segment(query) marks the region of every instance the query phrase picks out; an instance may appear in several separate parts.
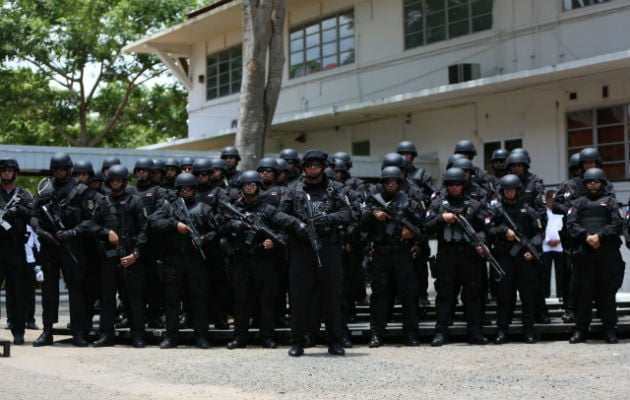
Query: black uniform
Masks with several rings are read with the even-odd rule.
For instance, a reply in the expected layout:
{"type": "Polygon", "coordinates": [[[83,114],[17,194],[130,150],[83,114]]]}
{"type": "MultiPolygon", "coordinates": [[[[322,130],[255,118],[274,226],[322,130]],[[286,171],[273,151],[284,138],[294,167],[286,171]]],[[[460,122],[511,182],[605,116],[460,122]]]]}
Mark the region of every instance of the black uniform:
{"type": "Polygon", "coordinates": [[[341,302],[342,287],[341,236],[337,227],[351,222],[351,212],[349,203],[334,187],[334,186],[325,176],[320,184],[308,185],[303,178],[294,185],[289,187],[282,200],[278,210],[288,215],[282,216],[283,226],[295,228],[297,222],[307,222],[305,205],[309,194],[317,220],[314,221],[321,244],[320,255],[322,267],[318,266],[313,248],[303,231],[298,229],[300,236],[291,237],[289,244],[289,281],[292,310],[292,342],[299,346],[303,346],[306,334],[310,333],[314,309],[322,309],[330,344],[340,344],[344,335],[342,325],[341,302]]]}
{"type": "Polygon", "coordinates": [[[489,206],[490,217],[486,219],[486,226],[489,239],[493,244],[493,251],[494,255],[506,274],[500,281],[495,283],[495,290],[497,302],[497,324],[499,331],[503,336],[507,335],[516,305],[516,291],[518,291],[522,306],[522,322],[524,338],[528,341],[534,342],[534,313],[535,309],[534,298],[537,287],[536,260],[525,261],[524,255],[528,250],[520,246],[518,242],[508,241],[505,236],[508,230],[508,225],[498,210],[500,206],[516,225],[523,237],[537,247],[539,254],[542,241],[542,227],[536,211],[519,200],[515,203],[511,204],[499,198],[500,204],[494,201],[489,206]]]}
{"type": "Polygon", "coordinates": [[[141,257],[146,254],[147,237],[145,232],[147,223],[144,207],[140,198],[126,191],[115,197],[113,193],[101,198],[96,207],[93,219],[92,233],[101,242],[103,251],[103,260],[100,273],[100,284],[101,308],[100,327],[101,335],[111,339],[114,335],[114,321],[116,306],[116,289],[124,290],[128,304],[131,330],[133,336],[140,338],[144,334],[145,318],[145,311],[144,292],[145,284],[144,265],[141,257]],[[136,255],[136,261],[130,266],[121,265],[121,258],[132,254],[136,255]],[[113,246],[109,241],[108,237],[110,231],[115,231],[119,238],[118,247],[113,246]]]}
{"type": "MultiPolygon", "coordinates": [[[[23,344],[26,314],[26,282],[24,274],[27,267],[26,263],[25,244],[28,237],[26,227],[30,217],[33,198],[26,190],[18,187],[8,192],[0,187],[0,208],[6,209],[0,230],[0,284],[5,281],[7,300],[7,315],[10,320],[11,331],[16,344],[23,344]],[[19,199],[18,203],[7,209],[7,203],[16,196],[14,202],[19,199]]],[[[33,275],[31,271],[28,277],[32,279],[33,275]]]]}
{"type": "Polygon", "coordinates": [[[575,289],[575,307],[576,331],[586,335],[591,321],[592,304],[594,299],[604,328],[608,331],[614,331],[617,322],[615,296],[621,282],[625,265],[622,259],[619,249],[623,222],[615,197],[606,192],[600,195],[588,195],[577,198],[567,212],[567,221],[569,232],[575,244],[572,260],[574,269],[575,289]],[[586,241],[586,236],[598,233],[601,246],[597,249],[592,248],[586,241]]]}
{"type": "Polygon", "coordinates": [[[31,220],[31,225],[38,236],[41,243],[42,267],[45,277],[42,287],[42,302],[44,331],[50,331],[54,323],[58,322],[59,292],[59,278],[62,271],[69,294],[71,329],[75,339],[75,344],[86,345],[83,335],[89,327],[89,318],[84,289],[87,276],[86,264],[85,239],[89,234],[93,207],[87,196],[88,187],[71,177],[67,182],[63,183],[53,179],[39,193],[34,202],[34,214],[31,220]],[[55,237],[58,231],[63,235],[63,239],[55,237]],[[47,215],[43,208],[46,208],[53,221],[47,215]]]}
{"type": "MultiPolygon", "coordinates": [[[[176,338],[178,331],[180,304],[185,293],[189,293],[192,311],[192,323],[194,331],[201,337],[206,337],[208,329],[208,267],[201,254],[200,249],[195,248],[189,235],[183,235],[177,232],[177,223],[183,221],[175,215],[174,205],[165,202],[149,219],[150,228],[160,234],[164,235],[164,249],[165,253],[161,273],[165,287],[166,336],[172,338],[176,338]]],[[[201,235],[206,256],[210,256],[207,247],[214,237],[216,232],[215,220],[212,215],[210,206],[196,200],[185,203],[194,224],[201,235]]]]}
{"type": "Polygon", "coordinates": [[[436,332],[446,336],[454,305],[453,298],[463,286],[461,297],[464,304],[464,311],[468,329],[468,333],[475,342],[481,335],[481,316],[482,310],[480,258],[471,244],[466,237],[462,228],[458,223],[447,224],[442,217],[443,213],[456,211],[466,217],[480,237],[484,238],[484,210],[479,202],[464,195],[457,197],[447,195],[435,198],[426,214],[425,224],[428,232],[437,235],[438,247],[435,288],[437,292],[436,303],[436,332]]]}
{"type": "MultiPolygon", "coordinates": [[[[403,322],[403,332],[405,342],[409,344],[416,341],[418,324],[417,309],[418,293],[416,272],[413,263],[412,252],[415,240],[420,241],[420,237],[410,240],[402,238],[402,227],[391,220],[380,222],[373,216],[374,208],[368,205],[362,216],[362,229],[368,230],[368,238],[373,244],[373,258],[369,273],[372,291],[370,300],[371,330],[373,335],[383,336],[396,295],[402,304],[403,322]]],[[[423,208],[420,204],[410,199],[406,193],[398,191],[393,198],[387,198],[386,192],[383,196],[389,207],[402,215],[420,228],[422,222],[423,208]]]]}

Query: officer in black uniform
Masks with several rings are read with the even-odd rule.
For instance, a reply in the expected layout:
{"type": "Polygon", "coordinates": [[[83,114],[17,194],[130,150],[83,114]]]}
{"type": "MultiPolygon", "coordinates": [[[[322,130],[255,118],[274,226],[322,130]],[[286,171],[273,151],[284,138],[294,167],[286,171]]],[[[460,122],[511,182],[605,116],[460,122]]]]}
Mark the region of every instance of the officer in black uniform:
{"type": "Polygon", "coordinates": [[[482,303],[481,296],[481,263],[478,261],[481,253],[481,248],[473,248],[458,221],[459,216],[463,215],[471,224],[479,237],[483,239],[484,221],[485,211],[479,202],[465,195],[464,186],[466,179],[464,171],[458,168],[450,168],[444,173],[443,180],[446,191],[446,195],[435,197],[425,216],[425,223],[427,231],[437,236],[438,246],[435,287],[437,292],[436,303],[436,334],[430,345],[441,346],[447,343],[448,326],[453,312],[455,294],[462,288],[462,297],[470,344],[487,344],[488,340],[482,335],[481,326],[482,303]]]}
{"type": "Polygon", "coordinates": [[[397,145],[396,152],[404,157],[407,162],[407,169],[406,173],[407,177],[411,181],[422,190],[427,199],[432,193],[434,189],[433,188],[432,178],[427,171],[414,165],[413,162],[418,155],[416,147],[414,143],[410,141],[402,141],[397,145]]]}
{"type": "Polygon", "coordinates": [[[192,173],[192,167],[194,163],[194,159],[191,157],[183,157],[183,158],[179,160],[179,164],[180,170],[182,172],[192,173]]]}
{"type": "MultiPolygon", "coordinates": [[[[163,297],[164,289],[159,277],[158,266],[163,246],[161,238],[147,227],[145,232],[147,241],[146,248],[142,256],[142,265],[144,268],[144,275],[146,283],[145,290],[146,316],[149,328],[160,328],[163,326],[162,319],[164,312],[164,299],[163,297]]],[[[164,199],[173,200],[172,194],[165,189],[154,183],[152,179],[151,174],[155,167],[154,161],[148,158],[141,158],[136,161],[133,172],[136,180],[135,192],[140,198],[144,213],[146,219],[155,212],[164,199]]]]}
{"type": "Polygon", "coordinates": [[[491,165],[493,173],[488,175],[488,180],[490,184],[491,188],[490,193],[493,193],[496,188],[498,184],[498,180],[502,177],[508,173],[508,172],[505,166],[505,162],[510,153],[510,152],[504,149],[500,148],[493,151],[491,158],[491,165]]]}
{"type": "Polygon", "coordinates": [[[176,204],[165,202],[149,219],[150,228],[165,236],[164,245],[166,254],[164,258],[161,273],[165,286],[166,336],[159,346],[163,348],[173,348],[177,346],[180,306],[184,293],[189,293],[192,307],[192,325],[196,334],[195,345],[200,348],[209,348],[208,335],[208,267],[203,257],[209,257],[207,246],[216,234],[217,227],[210,206],[195,199],[194,193],[196,186],[195,177],[189,173],[182,173],[176,178],[175,185],[178,197],[177,201],[183,200],[191,218],[192,227],[186,224],[176,204]],[[195,228],[199,234],[199,239],[191,236],[195,228]],[[199,242],[196,246],[193,239],[199,242]]]}
{"type": "MultiPolygon", "coordinates": [[[[224,226],[223,232],[230,244],[233,251],[232,260],[235,320],[234,339],[226,345],[228,349],[243,348],[247,346],[250,319],[256,316],[258,321],[263,348],[275,348],[274,333],[275,327],[278,290],[278,271],[276,267],[276,250],[280,243],[267,236],[261,231],[256,232],[247,224],[233,215],[226,214],[229,221],[224,226]],[[259,311],[252,309],[258,307],[259,311]]],[[[274,230],[273,219],[276,208],[261,199],[259,195],[262,184],[262,180],[257,171],[250,170],[242,173],[240,177],[240,182],[242,197],[234,203],[234,207],[251,218],[256,219],[269,228],[274,230]]]]}
{"type": "Polygon", "coordinates": [[[583,182],[586,189],[586,194],[577,198],[567,212],[567,221],[569,232],[575,243],[575,247],[572,258],[575,284],[575,332],[568,341],[572,343],[586,342],[592,317],[592,306],[594,300],[605,331],[605,339],[607,343],[617,343],[616,326],[617,321],[615,295],[622,281],[625,265],[619,251],[623,222],[615,196],[606,191],[607,179],[604,171],[598,168],[590,168],[584,173],[583,182]]]}
{"type": "MultiPolygon", "coordinates": [[[[418,293],[416,272],[413,263],[414,241],[422,238],[416,238],[413,232],[392,220],[390,216],[381,209],[369,204],[362,214],[362,228],[368,232],[368,238],[373,244],[374,255],[370,271],[372,293],[370,302],[371,332],[370,347],[379,347],[383,345],[383,336],[396,295],[402,304],[403,322],[403,344],[407,346],[418,346],[417,331],[418,327],[417,306],[418,293]]],[[[404,176],[399,168],[391,166],[381,170],[381,182],[384,190],[375,196],[387,204],[390,209],[406,218],[420,229],[424,212],[422,205],[410,199],[406,193],[399,190],[404,176]]]]}
{"type": "Polygon", "coordinates": [[[542,239],[542,226],[535,210],[520,200],[521,182],[517,175],[509,174],[502,177],[499,182],[501,190],[500,194],[490,202],[489,211],[490,217],[486,219],[486,228],[489,238],[494,244],[493,251],[496,259],[506,273],[495,287],[497,303],[497,320],[498,332],[494,343],[501,344],[507,342],[510,323],[512,319],[516,305],[516,291],[518,291],[522,306],[522,331],[524,343],[535,343],[537,339],[534,330],[534,296],[537,289],[537,276],[534,256],[531,251],[521,244],[521,238],[530,242],[540,255],[542,239]],[[509,227],[503,213],[509,216],[517,228],[517,233],[509,227]]]}
{"type": "Polygon", "coordinates": [[[150,174],[151,178],[153,184],[160,186],[162,185],[166,172],[166,168],[164,160],[158,159],[153,159],[153,167],[150,174]]]}
{"type": "Polygon", "coordinates": [[[301,174],[302,170],[298,153],[295,149],[289,148],[285,148],[279,153],[278,157],[283,159],[289,164],[290,170],[287,174],[287,185],[290,185],[297,181],[301,174]]]}
{"type": "Polygon", "coordinates": [[[220,154],[220,158],[226,162],[228,168],[227,169],[226,178],[228,179],[230,187],[238,187],[238,180],[241,174],[241,172],[237,170],[238,165],[241,160],[240,154],[237,148],[233,146],[230,146],[223,148],[220,154]]]}
{"type": "Polygon", "coordinates": [[[262,186],[260,190],[259,197],[267,203],[275,207],[279,205],[281,197],[284,194],[285,188],[276,184],[276,180],[279,173],[278,165],[276,159],[271,157],[263,157],[258,163],[256,170],[261,178],[262,186]]]}
{"type": "Polygon", "coordinates": [[[84,347],[88,345],[85,334],[89,326],[89,318],[84,289],[87,276],[86,267],[85,238],[89,233],[93,208],[88,202],[86,185],[78,182],[72,175],[73,162],[67,153],[55,153],[50,159],[50,168],[53,178],[41,181],[38,190],[38,195],[34,203],[34,213],[31,219],[31,225],[41,241],[42,268],[46,277],[42,285],[43,332],[33,343],[35,347],[53,344],[52,326],[58,321],[59,291],[59,279],[61,270],[68,289],[70,306],[70,320],[74,346],[84,347]]]}
{"type": "MultiPolygon", "coordinates": [[[[101,337],[91,344],[95,347],[113,346],[115,341],[114,322],[116,307],[116,293],[117,289],[125,293],[132,336],[132,345],[137,348],[144,348],[145,311],[144,292],[145,284],[144,267],[140,256],[145,253],[147,240],[145,232],[147,223],[145,211],[141,198],[137,195],[129,193],[126,189],[129,177],[128,169],[120,164],[110,167],[107,181],[112,193],[101,198],[96,207],[93,218],[92,234],[102,242],[103,258],[100,273],[101,314],[99,328],[101,337]]],[[[150,169],[146,168],[147,176],[150,169]]]]}
{"type": "Polygon", "coordinates": [[[304,340],[312,325],[312,312],[321,304],[329,341],[328,352],[334,355],[344,355],[345,352],[341,344],[344,334],[342,326],[341,300],[342,288],[341,236],[337,227],[351,222],[351,213],[349,201],[337,192],[334,186],[324,174],[327,157],[326,153],[316,150],[310,150],[305,153],[302,160],[305,171],[305,176],[288,189],[278,209],[282,214],[284,228],[292,228],[296,235],[289,243],[289,280],[292,309],[292,345],[289,351],[290,356],[298,357],[304,353],[304,340]],[[313,223],[321,248],[316,252],[309,239],[307,223],[313,223]],[[313,218],[309,221],[307,209],[309,205],[313,212],[313,218]],[[321,266],[317,263],[318,257],[321,261],[321,266]]]}
{"type": "MultiPolygon", "coordinates": [[[[455,154],[462,154],[472,162],[477,153],[474,143],[470,140],[461,140],[456,143],[454,151],[455,154]]],[[[492,191],[492,189],[489,185],[488,178],[488,173],[480,167],[474,166],[474,181],[488,191],[492,191]]]]}
{"type": "Polygon", "coordinates": [[[14,339],[13,343],[17,345],[23,345],[26,319],[26,281],[23,273],[27,267],[26,262],[25,243],[27,236],[27,231],[26,227],[29,221],[33,204],[33,199],[30,193],[17,185],[16,180],[20,170],[18,162],[14,159],[0,160],[0,176],[2,189],[0,191],[0,206],[5,212],[4,216],[0,222],[1,227],[0,232],[0,283],[4,277],[7,299],[7,313],[10,318],[10,328],[14,339]]]}
{"type": "Polygon", "coordinates": [[[174,186],[175,180],[178,175],[181,171],[179,161],[174,158],[169,158],[164,161],[165,173],[164,178],[162,182],[162,187],[168,190],[174,191],[174,186]]]}

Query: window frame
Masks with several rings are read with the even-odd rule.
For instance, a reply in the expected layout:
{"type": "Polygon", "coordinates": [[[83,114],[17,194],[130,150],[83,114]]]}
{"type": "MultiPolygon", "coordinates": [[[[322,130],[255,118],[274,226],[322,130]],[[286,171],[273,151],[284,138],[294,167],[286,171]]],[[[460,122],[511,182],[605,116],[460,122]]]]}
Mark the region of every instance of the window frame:
{"type": "Polygon", "coordinates": [[[206,55],[205,95],[206,101],[210,101],[235,94],[239,93],[242,80],[242,45],[238,45],[210,54],[206,55]],[[227,64],[227,71],[221,71],[221,64],[227,64]],[[210,58],[217,60],[210,65],[210,58]],[[227,92],[221,93],[222,88],[227,88],[227,92]],[[214,95],[209,94],[211,90],[215,91],[214,95]],[[220,80],[227,76],[227,81],[220,80]],[[211,89],[210,84],[214,81],[214,85],[211,89]]]}
{"type": "Polygon", "coordinates": [[[581,5],[577,4],[578,5],[573,5],[574,0],[561,0],[562,8],[562,12],[567,12],[584,9],[585,8],[596,5],[600,5],[605,3],[609,3],[613,1],[615,0],[577,0],[580,1],[588,2],[588,4],[581,5]],[[567,4],[567,3],[571,3],[571,5],[568,9],[567,4]]]}
{"type": "Polygon", "coordinates": [[[356,43],[355,12],[354,7],[331,14],[294,26],[289,30],[288,41],[288,79],[295,79],[347,65],[354,64],[356,60],[356,43]],[[343,23],[341,19],[349,16],[348,20],[343,23]],[[333,18],[335,20],[333,25],[328,25],[333,18]],[[345,34],[343,30],[347,28],[350,31],[345,34]],[[349,49],[342,48],[349,43],[349,49]],[[296,48],[292,48],[295,42],[296,48]]]}
{"type": "Polygon", "coordinates": [[[449,5],[449,0],[437,0],[442,2],[442,7],[434,10],[430,10],[426,0],[403,0],[403,26],[404,32],[403,36],[404,50],[408,50],[458,38],[492,29],[493,25],[493,21],[494,1],[489,1],[490,9],[483,13],[478,14],[474,14],[474,6],[489,0],[465,0],[466,4],[453,5],[449,5]],[[412,23],[409,17],[410,11],[414,11],[414,7],[420,7],[420,10],[416,10],[419,14],[420,22],[415,24],[420,25],[419,30],[417,27],[412,32],[408,31],[412,23]],[[455,35],[452,31],[456,25],[460,25],[465,22],[467,25],[466,32],[461,32],[455,35]],[[481,28],[476,28],[475,23],[483,19],[490,17],[489,25],[481,28]],[[456,9],[466,6],[466,16],[455,19],[456,9]],[[432,39],[430,36],[434,33],[438,36],[432,39]]]}

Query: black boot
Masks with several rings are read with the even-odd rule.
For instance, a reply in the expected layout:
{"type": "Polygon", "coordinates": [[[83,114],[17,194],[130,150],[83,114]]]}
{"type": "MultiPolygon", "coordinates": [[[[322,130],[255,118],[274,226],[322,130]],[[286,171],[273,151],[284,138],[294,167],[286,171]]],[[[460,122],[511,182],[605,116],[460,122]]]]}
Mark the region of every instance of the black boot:
{"type": "Polygon", "coordinates": [[[615,330],[607,330],[605,335],[605,339],[606,343],[613,344],[614,344],[618,343],[618,339],[615,330]]]}
{"type": "Polygon", "coordinates": [[[53,338],[52,329],[50,328],[45,328],[39,337],[33,342],[33,346],[35,347],[39,347],[44,346],[53,345],[53,338]]]}
{"type": "Polygon", "coordinates": [[[495,339],[495,341],[494,343],[498,345],[501,345],[507,342],[508,338],[506,332],[502,330],[499,330],[495,339]]]}
{"type": "Polygon", "coordinates": [[[86,339],[83,333],[74,333],[73,335],[72,342],[74,346],[79,347],[86,347],[90,344],[89,343],[86,339]]]}
{"type": "Polygon", "coordinates": [[[300,344],[295,344],[291,346],[288,352],[289,356],[294,357],[299,357],[303,355],[304,353],[304,347],[300,344]]]}
{"type": "Polygon", "coordinates": [[[247,346],[247,342],[244,338],[236,337],[235,339],[231,341],[226,345],[227,349],[231,349],[229,350],[240,348],[246,348],[247,346]]]}
{"type": "Polygon", "coordinates": [[[93,342],[92,345],[94,347],[109,347],[114,346],[115,342],[113,337],[109,335],[101,335],[99,339],[93,342]]]}
{"type": "Polygon", "coordinates": [[[442,346],[448,342],[447,339],[446,335],[445,335],[442,333],[436,333],[431,343],[431,346],[434,347],[438,347],[442,346]]]}
{"type": "Polygon", "coordinates": [[[377,348],[382,346],[383,345],[383,341],[381,337],[380,336],[376,334],[372,334],[369,342],[368,345],[371,348],[377,348]]]}
{"type": "Polygon", "coordinates": [[[336,355],[341,356],[345,355],[345,351],[343,347],[340,343],[334,342],[335,343],[331,343],[328,347],[328,353],[332,355],[336,355]]]}
{"type": "Polygon", "coordinates": [[[581,331],[577,331],[569,338],[569,343],[573,344],[586,342],[587,338],[587,334],[585,332],[581,331]]]}

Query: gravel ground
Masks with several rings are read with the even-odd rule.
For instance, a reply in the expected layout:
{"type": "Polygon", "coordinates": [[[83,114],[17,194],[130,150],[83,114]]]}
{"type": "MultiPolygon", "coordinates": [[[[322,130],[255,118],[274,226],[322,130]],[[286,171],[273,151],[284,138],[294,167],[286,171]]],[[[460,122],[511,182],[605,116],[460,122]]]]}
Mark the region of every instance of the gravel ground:
{"type": "MultiPolygon", "coordinates": [[[[461,342],[434,349],[425,344],[418,348],[408,348],[391,345],[375,350],[363,345],[350,349],[345,357],[328,356],[325,346],[306,350],[305,356],[297,359],[287,357],[287,346],[274,350],[255,348],[231,351],[216,347],[205,351],[186,346],[171,350],[162,350],[156,347],[133,349],[123,345],[100,349],[86,348],[80,349],[63,342],[50,347],[12,346],[12,358],[0,358],[0,399],[106,399],[110,398],[139,399],[345,399],[495,399],[528,397],[535,399],[626,399],[630,397],[630,340],[624,339],[617,345],[608,345],[598,340],[573,346],[564,341],[544,342],[533,345],[514,343],[501,346],[470,346],[461,342]]],[[[27,342],[33,341],[39,332],[27,331],[27,342]]],[[[3,331],[0,337],[7,338],[9,332],[3,331]]]]}

